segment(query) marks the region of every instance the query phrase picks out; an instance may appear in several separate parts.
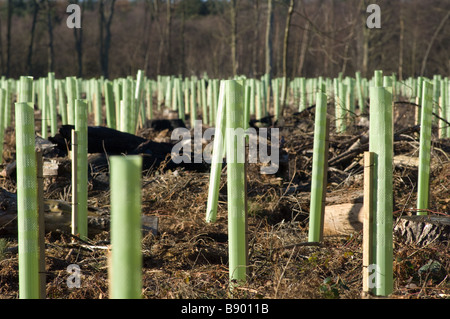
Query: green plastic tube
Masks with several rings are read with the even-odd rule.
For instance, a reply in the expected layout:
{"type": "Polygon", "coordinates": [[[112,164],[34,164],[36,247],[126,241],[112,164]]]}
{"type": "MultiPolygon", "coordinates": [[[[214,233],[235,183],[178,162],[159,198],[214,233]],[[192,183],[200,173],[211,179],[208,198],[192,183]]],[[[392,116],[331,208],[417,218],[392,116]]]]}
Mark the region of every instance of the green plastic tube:
{"type": "Polygon", "coordinates": [[[326,148],[327,138],[326,134],[327,130],[327,95],[321,91],[316,94],[316,107],[314,131],[314,141],[313,152],[312,173],[311,196],[310,206],[309,229],[308,240],[311,242],[321,242],[323,223],[322,225],[323,205],[323,196],[326,189],[326,185],[324,185],[324,177],[326,173],[325,152],[329,152],[326,148]]]}
{"type": "Polygon", "coordinates": [[[19,246],[18,250],[19,258],[19,298],[24,299],[38,299],[40,295],[39,282],[39,251],[38,240],[39,236],[38,217],[38,207],[37,170],[35,146],[34,115],[34,109],[32,102],[20,102],[15,104],[16,154],[17,178],[17,204],[18,240],[19,246]]]}
{"type": "Polygon", "coordinates": [[[94,116],[94,122],[96,126],[100,126],[102,123],[102,96],[101,92],[100,81],[96,79],[92,79],[92,85],[91,87],[93,92],[94,116]]]}
{"type": "Polygon", "coordinates": [[[134,95],[134,112],[133,117],[133,134],[134,134],[138,124],[139,120],[139,114],[141,117],[141,121],[144,122],[146,118],[145,112],[145,108],[142,107],[143,94],[144,90],[145,76],[143,70],[138,70],[137,74],[136,85],[134,95]]]}
{"type": "Polygon", "coordinates": [[[339,82],[338,85],[338,105],[336,111],[336,117],[337,125],[336,129],[338,133],[342,133],[346,132],[347,128],[347,109],[346,96],[347,86],[341,82],[339,82]]]}
{"type": "Polygon", "coordinates": [[[191,105],[190,118],[191,128],[194,128],[196,119],[197,119],[197,101],[196,86],[196,82],[195,80],[191,80],[190,85],[191,83],[191,89],[190,93],[191,105]]]}
{"type": "Polygon", "coordinates": [[[393,181],[392,174],[393,168],[392,164],[393,158],[392,105],[392,93],[384,87],[372,86],[370,89],[370,116],[369,151],[374,153],[374,191],[373,206],[374,216],[373,229],[374,233],[373,262],[376,266],[376,286],[374,290],[375,295],[386,296],[392,293],[393,289],[393,181]]]}
{"type": "Polygon", "coordinates": [[[19,91],[19,97],[18,102],[32,102],[33,82],[33,78],[28,76],[21,76],[20,78],[19,91]]]}
{"type": "Polygon", "coordinates": [[[88,148],[88,129],[87,125],[88,113],[88,106],[86,100],[77,99],[75,102],[75,130],[77,134],[78,145],[77,154],[72,156],[77,156],[77,180],[78,216],[77,231],[81,239],[88,239],[88,224],[87,219],[88,207],[87,203],[88,197],[88,164],[87,160],[88,148]]]}
{"type": "Polygon", "coordinates": [[[114,101],[113,84],[109,81],[104,81],[105,100],[107,127],[114,129],[116,128],[116,120],[115,105],[114,101]]]}
{"type": "Polygon", "coordinates": [[[67,120],[67,104],[65,92],[64,87],[65,84],[63,80],[58,80],[57,83],[58,89],[58,93],[59,99],[58,97],[59,112],[61,116],[61,121],[64,126],[68,123],[67,120]]]}
{"type": "Polygon", "coordinates": [[[227,80],[226,85],[226,139],[227,173],[228,217],[229,253],[229,273],[230,283],[239,284],[246,281],[247,265],[246,226],[246,193],[245,158],[242,152],[245,148],[245,138],[237,133],[244,128],[243,117],[244,108],[243,97],[243,86],[234,80],[227,80]]]}
{"type": "MultiPolygon", "coordinates": [[[[0,120],[0,164],[4,163],[3,162],[3,145],[5,126],[6,122],[2,120],[0,120]]],[[[6,91],[6,90],[2,88],[0,90],[0,114],[2,115],[6,113],[6,105],[4,95],[5,97],[6,91]]]]}
{"type": "Polygon", "coordinates": [[[10,126],[11,122],[11,110],[12,106],[11,99],[11,93],[10,82],[6,80],[2,83],[2,87],[5,91],[4,98],[5,111],[5,115],[4,120],[5,118],[4,127],[5,129],[10,126]]]}
{"type": "Polygon", "coordinates": [[[300,95],[299,110],[300,112],[306,109],[307,98],[306,91],[306,79],[303,77],[302,76],[299,80],[300,90],[300,95]]]}
{"type": "Polygon", "coordinates": [[[111,204],[111,266],[109,275],[110,281],[110,298],[115,299],[140,299],[142,294],[142,266],[141,243],[141,180],[142,156],[110,156],[111,170],[111,193],[110,198],[111,204]]]}
{"type": "Polygon", "coordinates": [[[49,103],[50,123],[50,130],[51,136],[55,136],[57,134],[58,128],[57,110],[56,103],[55,81],[55,73],[53,72],[49,72],[48,75],[48,99],[49,103]]]}
{"type": "Polygon", "coordinates": [[[361,74],[358,70],[355,74],[356,82],[356,87],[358,102],[359,107],[360,111],[361,114],[365,114],[365,107],[363,91],[362,85],[361,74]]]}
{"type": "Polygon", "coordinates": [[[41,86],[40,89],[40,96],[41,108],[40,106],[41,112],[41,136],[45,139],[46,139],[48,134],[47,119],[48,102],[47,87],[47,79],[45,78],[41,78],[40,81],[41,86]]]}
{"type": "Polygon", "coordinates": [[[422,92],[421,123],[419,153],[418,184],[417,205],[418,215],[427,215],[426,209],[429,207],[429,184],[430,172],[431,150],[432,117],[433,105],[433,85],[431,82],[424,80],[422,92]]]}
{"type": "Polygon", "coordinates": [[[66,77],[66,81],[65,82],[66,86],[67,106],[67,121],[69,125],[74,125],[75,121],[75,109],[76,89],[76,80],[72,77],[66,77]]]}
{"type": "Polygon", "coordinates": [[[206,81],[205,79],[201,79],[200,82],[200,89],[202,105],[202,116],[203,122],[205,125],[209,123],[209,119],[208,112],[206,94],[206,81]]]}
{"type": "Polygon", "coordinates": [[[134,135],[133,120],[132,95],[132,81],[129,79],[123,79],[122,88],[122,102],[120,114],[121,126],[120,124],[121,131],[129,133],[134,135]]]}
{"type": "Polygon", "coordinates": [[[280,104],[279,91],[279,83],[278,79],[273,79],[275,80],[272,80],[273,102],[274,100],[274,114],[275,120],[278,120],[280,118],[281,112],[280,104]]]}
{"type": "Polygon", "coordinates": [[[225,100],[226,97],[225,92],[225,83],[223,80],[220,86],[218,102],[217,119],[216,118],[215,136],[213,144],[213,149],[211,163],[211,169],[206,214],[206,220],[208,223],[215,222],[217,215],[218,199],[223,157],[225,154],[225,124],[226,118],[225,113],[226,109],[225,100]]]}
{"type": "MultiPolygon", "coordinates": [[[[447,78],[443,78],[445,79],[441,79],[440,84],[440,113],[439,113],[441,118],[445,119],[447,116],[447,111],[448,105],[447,98],[448,100],[447,93],[447,86],[445,85],[449,84],[446,82],[447,78]]],[[[439,134],[440,138],[445,138],[450,137],[447,133],[447,125],[444,121],[440,120],[439,123],[439,134]]]]}
{"type": "MultiPolygon", "coordinates": [[[[449,78],[446,77],[445,80],[445,85],[446,103],[447,101],[445,109],[446,110],[444,114],[447,121],[450,122],[450,83],[449,78]]],[[[446,129],[447,131],[447,137],[450,137],[450,125],[447,125],[446,129]]]]}

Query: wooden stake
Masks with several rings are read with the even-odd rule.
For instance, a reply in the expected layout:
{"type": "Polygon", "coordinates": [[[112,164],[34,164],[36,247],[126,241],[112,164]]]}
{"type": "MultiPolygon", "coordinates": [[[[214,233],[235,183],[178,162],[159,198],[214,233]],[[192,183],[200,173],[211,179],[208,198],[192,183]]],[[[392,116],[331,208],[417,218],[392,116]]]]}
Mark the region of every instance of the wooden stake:
{"type": "Polygon", "coordinates": [[[41,151],[37,151],[36,154],[37,172],[38,202],[38,221],[39,233],[38,237],[39,245],[39,282],[40,280],[39,289],[39,299],[46,299],[46,284],[45,261],[45,232],[44,209],[43,186],[43,160],[41,151]]]}
{"type": "Polygon", "coordinates": [[[364,189],[363,224],[363,287],[362,296],[366,297],[370,294],[368,268],[372,261],[372,240],[373,236],[372,232],[373,228],[373,184],[374,152],[364,152],[364,189]]]}
{"type": "Polygon", "coordinates": [[[72,234],[77,236],[78,232],[78,190],[77,175],[78,173],[77,169],[78,165],[77,160],[78,142],[77,137],[77,132],[74,130],[72,130],[72,139],[71,143],[72,147],[72,200],[72,234]]]}

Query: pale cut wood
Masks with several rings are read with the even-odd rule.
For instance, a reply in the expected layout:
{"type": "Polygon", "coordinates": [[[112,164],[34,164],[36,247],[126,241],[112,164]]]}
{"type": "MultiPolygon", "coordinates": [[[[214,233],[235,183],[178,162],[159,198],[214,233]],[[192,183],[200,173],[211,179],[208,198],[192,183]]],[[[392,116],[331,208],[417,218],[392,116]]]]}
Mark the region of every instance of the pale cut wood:
{"type": "Polygon", "coordinates": [[[364,152],[364,191],[363,214],[363,284],[363,297],[365,297],[369,294],[370,290],[368,283],[369,283],[369,279],[368,268],[371,263],[372,265],[372,253],[373,211],[373,182],[374,152],[364,152]]]}
{"type": "Polygon", "coordinates": [[[324,225],[323,236],[347,236],[354,233],[361,231],[363,226],[363,203],[344,203],[346,204],[331,205],[325,207],[324,225]]]}

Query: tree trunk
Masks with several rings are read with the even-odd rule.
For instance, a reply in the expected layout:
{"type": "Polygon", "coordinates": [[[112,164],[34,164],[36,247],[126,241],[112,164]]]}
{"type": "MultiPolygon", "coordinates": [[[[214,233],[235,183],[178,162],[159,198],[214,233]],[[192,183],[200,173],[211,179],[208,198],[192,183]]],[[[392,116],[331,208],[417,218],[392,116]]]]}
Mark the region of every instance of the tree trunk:
{"type": "Polygon", "coordinates": [[[447,20],[450,16],[450,10],[446,15],[441,21],[439,25],[435,31],[429,43],[425,54],[422,63],[421,72],[421,76],[423,76],[425,71],[426,65],[428,58],[430,52],[433,44],[438,34],[445,24],[447,20]]]}
{"type": "Polygon", "coordinates": [[[273,47],[272,49],[273,43],[273,2],[272,0],[268,0],[267,24],[266,29],[265,53],[265,73],[269,75],[269,85],[272,75],[272,53],[273,47]]]}
{"type": "Polygon", "coordinates": [[[252,51],[252,72],[251,76],[255,78],[258,72],[258,40],[259,32],[258,34],[259,20],[259,0],[255,0],[254,3],[254,23],[255,21],[254,28],[254,33],[252,51]]]}
{"type": "Polygon", "coordinates": [[[104,4],[104,0],[100,0],[99,4],[100,24],[100,62],[103,75],[107,80],[109,77],[109,52],[111,41],[111,26],[112,20],[114,13],[114,9],[116,0],[111,0],[109,15],[107,20],[105,16],[104,4]],[[103,28],[105,32],[105,36],[103,39],[103,28]]]}
{"type": "Polygon", "coordinates": [[[231,49],[231,57],[232,69],[232,73],[235,77],[237,74],[237,56],[236,52],[237,40],[237,12],[236,8],[237,4],[237,0],[231,0],[230,19],[231,17],[231,43],[230,41],[231,49]]]}
{"type": "Polygon", "coordinates": [[[13,2],[12,0],[8,0],[7,24],[7,37],[6,42],[7,40],[7,48],[6,52],[7,56],[6,67],[6,77],[9,78],[10,76],[10,71],[11,51],[11,30],[12,24],[13,6],[13,2]]]}
{"type": "Polygon", "coordinates": [[[302,76],[304,63],[306,58],[306,55],[309,44],[309,36],[311,24],[308,20],[305,25],[301,47],[301,50],[299,60],[298,70],[297,72],[298,76],[302,76]]]}
{"type": "Polygon", "coordinates": [[[172,65],[171,50],[171,29],[172,25],[171,4],[171,0],[167,0],[166,11],[166,25],[167,23],[166,32],[166,47],[167,61],[168,65],[167,70],[168,74],[172,74],[172,68],[171,70],[172,65]]]}
{"type": "MultiPolygon", "coordinates": [[[[83,61],[82,57],[83,45],[82,47],[83,41],[83,28],[73,28],[75,43],[75,50],[77,54],[77,73],[79,78],[83,78],[83,65],[82,61],[83,61]]],[[[84,13],[84,12],[86,1],[82,1],[81,10],[81,20],[84,13]]],[[[78,4],[78,0],[76,2],[76,4],[78,4]]]]}
{"type": "Polygon", "coordinates": [[[36,0],[34,0],[33,3],[34,10],[33,11],[33,16],[31,30],[30,40],[28,48],[27,61],[27,71],[29,75],[32,75],[32,61],[33,47],[35,32],[36,25],[38,12],[39,12],[39,6],[36,0]]]}
{"type": "MultiPolygon", "coordinates": [[[[287,61],[289,42],[289,37],[291,20],[293,12],[294,12],[295,0],[290,0],[287,17],[286,18],[286,22],[284,35],[283,56],[283,75],[285,83],[284,84],[284,89],[282,92],[282,99],[281,104],[282,110],[284,110],[286,102],[287,90],[287,61]]],[[[283,114],[283,112],[280,113],[283,114]]]]}
{"type": "Polygon", "coordinates": [[[52,16],[52,12],[50,4],[50,0],[46,0],[47,8],[47,16],[48,36],[48,72],[53,72],[54,70],[54,56],[53,37],[53,33],[52,16]]]}
{"type": "Polygon", "coordinates": [[[400,28],[399,43],[399,56],[398,75],[398,80],[401,81],[403,80],[403,52],[404,32],[404,22],[403,11],[401,7],[399,17],[400,28]]]}

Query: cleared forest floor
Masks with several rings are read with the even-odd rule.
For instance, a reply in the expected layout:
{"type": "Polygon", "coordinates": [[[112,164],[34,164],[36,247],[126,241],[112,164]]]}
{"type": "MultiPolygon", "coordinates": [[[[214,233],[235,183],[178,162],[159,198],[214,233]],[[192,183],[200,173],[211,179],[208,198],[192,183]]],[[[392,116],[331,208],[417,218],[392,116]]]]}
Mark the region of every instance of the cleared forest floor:
{"type": "MultiPolygon", "coordinates": [[[[142,241],[143,267],[143,298],[273,298],[286,299],[309,298],[361,298],[362,284],[362,231],[338,237],[325,237],[321,245],[307,245],[310,181],[313,141],[314,107],[300,113],[287,109],[284,123],[275,123],[274,127],[280,128],[282,154],[285,159],[276,175],[261,175],[258,164],[248,164],[248,228],[249,266],[247,283],[229,292],[227,229],[226,180],[225,170],[222,178],[217,222],[209,224],[205,222],[205,218],[209,179],[209,173],[181,169],[171,170],[156,167],[143,172],[142,214],[159,217],[158,235],[146,234],[142,241]]],[[[67,233],[55,231],[46,234],[46,298],[76,298],[97,299],[108,298],[108,256],[109,232],[105,231],[92,236],[89,242],[76,241],[67,233]],[[81,288],[69,288],[67,266],[77,264],[81,269],[81,288]]],[[[390,298],[450,298],[450,243],[443,241],[421,246],[405,243],[404,238],[394,236],[394,291],[390,298]],[[437,273],[425,267],[431,261],[436,261],[441,267],[437,273]]],[[[363,118],[357,117],[346,133],[338,136],[334,132],[334,122],[331,128],[327,195],[329,204],[346,202],[350,193],[363,190],[363,172],[362,159],[364,148],[345,158],[339,157],[367,131],[363,118]]],[[[432,153],[430,208],[436,214],[450,214],[450,139],[434,139],[432,153]]],[[[412,214],[416,205],[417,166],[400,164],[394,166],[394,225],[400,215],[412,214]]],[[[18,269],[17,238],[10,235],[3,235],[0,257],[0,298],[18,298],[18,269]]],[[[394,143],[395,155],[418,157],[418,132],[413,123],[405,114],[413,114],[414,106],[398,104],[396,109],[395,132],[403,130],[394,143]]],[[[109,212],[109,188],[92,177],[89,183],[89,205],[92,211],[109,212]]],[[[45,180],[45,198],[70,201],[70,175],[45,180]]],[[[4,167],[15,159],[14,130],[8,129],[5,135],[4,167]]],[[[150,139],[170,142],[170,131],[160,132],[144,129],[138,135],[150,139]]],[[[1,177],[0,187],[15,193],[15,177],[1,177]]],[[[334,114],[330,104],[329,114],[334,114]]]]}

